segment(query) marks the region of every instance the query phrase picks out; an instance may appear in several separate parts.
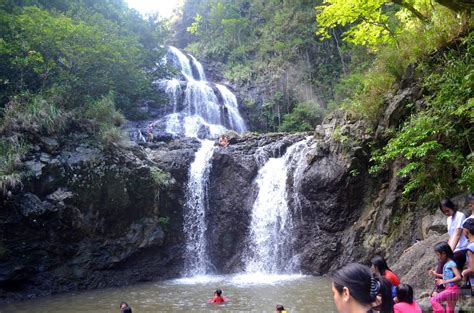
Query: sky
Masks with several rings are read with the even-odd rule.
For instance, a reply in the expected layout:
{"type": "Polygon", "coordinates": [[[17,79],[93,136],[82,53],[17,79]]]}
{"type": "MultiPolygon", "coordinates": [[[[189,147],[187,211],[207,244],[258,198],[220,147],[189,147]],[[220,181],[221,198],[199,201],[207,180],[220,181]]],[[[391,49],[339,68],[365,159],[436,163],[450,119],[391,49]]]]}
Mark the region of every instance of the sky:
{"type": "Polygon", "coordinates": [[[173,9],[177,6],[179,0],[126,0],[129,6],[130,7],[135,9],[142,14],[153,13],[157,11],[159,12],[160,16],[165,17],[170,17],[173,9]]]}

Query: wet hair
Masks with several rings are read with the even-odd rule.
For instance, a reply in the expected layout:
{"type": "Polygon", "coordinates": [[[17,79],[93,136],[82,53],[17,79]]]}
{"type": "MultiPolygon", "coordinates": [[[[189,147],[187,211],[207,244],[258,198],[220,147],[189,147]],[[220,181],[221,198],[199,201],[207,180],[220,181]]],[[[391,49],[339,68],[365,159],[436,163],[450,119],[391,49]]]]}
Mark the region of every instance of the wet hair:
{"type": "Polygon", "coordinates": [[[215,294],[218,294],[216,295],[221,296],[222,292],[222,290],[220,289],[216,289],[215,294]]]}
{"type": "Polygon", "coordinates": [[[434,248],[435,252],[441,253],[445,253],[446,257],[450,259],[454,259],[454,254],[451,248],[447,242],[440,242],[436,244],[434,248]]]}
{"type": "Polygon", "coordinates": [[[411,304],[413,303],[413,290],[411,286],[407,284],[399,284],[396,288],[396,296],[399,302],[405,302],[411,304]]]}
{"type": "Polygon", "coordinates": [[[335,288],[339,294],[342,294],[344,287],[348,288],[350,294],[354,299],[355,301],[364,305],[370,305],[372,301],[371,292],[371,288],[372,278],[371,273],[369,268],[361,264],[355,263],[351,263],[336,271],[332,276],[332,280],[335,288]]]}
{"type": "Polygon", "coordinates": [[[391,271],[387,264],[385,259],[382,256],[376,255],[371,260],[372,265],[374,265],[380,273],[381,275],[385,275],[386,270],[387,270],[391,271]]]}
{"type": "Polygon", "coordinates": [[[277,311],[281,311],[285,310],[283,305],[279,305],[281,304],[277,305],[276,304],[276,309],[277,311]]]}
{"type": "Polygon", "coordinates": [[[467,218],[463,224],[463,228],[467,229],[470,234],[474,235],[474,218],[468,218],[468,220],[467,218]]]}
{"type": "Polygon", "coordinates": [[[122,313],[132,313],[132,310],[126,302],[121,302],[120,306],[121,312],[122,313]],[[123,309],[122,306],[125,305],[125,306],[123,309]]]}
{"type": "Polygon", "coordinates": [[[439,208],[444,214],[443,209],[444,208],[448,208],[452,210],[453,210],[453,218],[457,211],[457,209],[453,202],[448,198],[445,198],[441,200],[439,204],[439,208]]]}

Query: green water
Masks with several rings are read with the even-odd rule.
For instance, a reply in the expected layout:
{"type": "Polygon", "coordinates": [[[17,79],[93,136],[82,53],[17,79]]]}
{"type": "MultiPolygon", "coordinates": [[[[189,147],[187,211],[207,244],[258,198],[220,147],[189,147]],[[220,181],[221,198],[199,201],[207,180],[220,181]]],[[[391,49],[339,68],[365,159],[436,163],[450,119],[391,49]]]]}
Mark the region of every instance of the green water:
{"type": "Polygon", "coordinates": [[[16,303],[4,306],[0,309],[1,313],[19,312],[72,313],[83,312],[106,313],[118,313],[120,301],[127,301],[132,308],[134,313],[155,312],[274,312],[276,304],[283,304],[289,313],[306,312],[336,313],[332,297],[330,280],[326,278],[306,276],[272,276],[255,274],[254,275],[218,276],[207,276],[135,285],[130,287],[76,293],[72,293],[35,300],[16,303]],[[223,295],[229,298],[229,302],[219,305],[206,303],[217,287],[223,290],[223,295]]]}

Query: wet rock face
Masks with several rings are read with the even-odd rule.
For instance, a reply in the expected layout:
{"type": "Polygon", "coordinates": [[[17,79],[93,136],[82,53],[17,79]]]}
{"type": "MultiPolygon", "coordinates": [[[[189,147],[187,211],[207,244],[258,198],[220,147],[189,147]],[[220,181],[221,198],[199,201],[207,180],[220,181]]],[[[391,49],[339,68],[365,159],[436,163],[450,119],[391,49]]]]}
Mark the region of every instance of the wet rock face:
{"type": "Polygon", "coordinates": [[[169,153],[173,158],[172,163],[163,158],[160,164],[153,162],[137,147],[104,152],[94,146],[43,138],[44,145],[29,157],[25,165],[30,168],[31,176],[24,183],[23,188],[8,195],[0,195],[0,226],[2,237],[0,253],[0,301],[8,301],[73,290],[127,285],[138,281],[177,276],[181,262],[179,240],[170,240],[166,234],[181,229],[180,219],[182,214],[179,193],[182,188],[172,176],[166,181],[158,181],[151,170],[156,167],[173,174],[177,177],[186,177],[187,167],[193,157],[193,143],[183,143],[181,153],[169,153]],[[162,217],[170,218],[166,222],[162,217]]]}
{"type": "Polygon", "coordinates": [[[244,270],[243,255],[248,243],[249,227],[251,221],[252,207],[257,195],[257,189],[254,182],[260,166],[271,157],[281,157],[289,146],[305,138],[304,134],[295,135],[273,134],[271,135],[249,136],[245,138],[235,139],[232,144],[225,148],[217,148],[213,155],[209,183],[209,205],[211,209],[206,218],[208,222],[207,234],[209,259],[212,260],[216,272],[223,273],[239,272],[244,270]]]}

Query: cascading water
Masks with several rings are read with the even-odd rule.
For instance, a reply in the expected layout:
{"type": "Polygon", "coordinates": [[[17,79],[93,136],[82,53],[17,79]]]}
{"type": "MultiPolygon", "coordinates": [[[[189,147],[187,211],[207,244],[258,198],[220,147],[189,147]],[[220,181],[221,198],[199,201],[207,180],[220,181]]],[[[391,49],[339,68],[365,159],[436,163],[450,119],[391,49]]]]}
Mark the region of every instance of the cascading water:
{"type": "Polygon", "coordinates": [[[230,127],[235,130],[239,132],[244,132],[246,129],[245,123],[238,110],[238,105],[236,96],[225,86],[220,84],[215,84],[220,93],[224,101],[224,107],[228,110],[230,117],[230,127]]]}
{"type": "Polygon", "coordinates": [[[236,96],[225,86],[207,81],[203,66],[197,59],[190,55],[185,54],[175,47],[169,47],[165,62],[179,70],[181,81],[177,78],[159,81],[157,84],[161,90],[165,92],[170,100],[170,107],[165,110],[166,114],[151,124],[155,131],[168,133],[177,136],[204,138],[215,138],[228,130],[233,130],[237,132],[243,132],[247,130],[244,121],[239,112],[236,96]]]}
{"type": "Polygon", "coordinates": [[[173,65],[180,73],[179,79],[175,78],[158,82],[159,88],[165,92],[170,101],[168,108],[164,111],[165,115],[150,125],[155,129],[178,136],[200,138],[201,146],[195,155],[195,159],[190,167],[189,176],[186,192],[186,201],[184,212],[185,255],[184,253],[185,265],[184,276],[192,277],[206,274],[212,266],[208,259],[207,252],[206,229],[207,231],[206,216],[208,209],[208,185],[211,160],[214,150],[214,141],[203,138],[214,139],[230,129],[239,132],[246,132],[246,126],[239,112],[237,100],[234,94],[224,85],[218,85],[207,81],[203,66],[193,56],[185,54],[175,47],[169,47],[166,63],[173,65]]]}
{"type": "Polygon", "coordinates": [[[245,261],[247,273],[257,273],[276,274],[296,271],[297,264],[292,263],[293,252],[290,244],[293,226],[292,217],[292,213],[289,209],[287,201],[288,197],[287,182],[289,173],[301,162],[307,163],[302,160],[306,154],[309,139],[305,139],[289,147],[284,155],[279,158],[270,158],[260,169],[255,182],[258,188],[258,194],[253,206],[250,228],[249,249],[247,253],[245,261]]]}
{"type": "Polygon", "coordinates": [[[185,276],[192,276],[205,274],[209,263],[207,257],[206,249],[207,243],[205,239],[206,225],[206,212],[208,208],[208,188],[207,184],[210,170],[210,160],[215,149],[213,141],[207,140],[202,140],[202,145],[196,154],[194,162],[191,164],[188,184],[186,194],[187,195],[184,216],[184,231],[186,239],[185,266],[185,276]]]}

